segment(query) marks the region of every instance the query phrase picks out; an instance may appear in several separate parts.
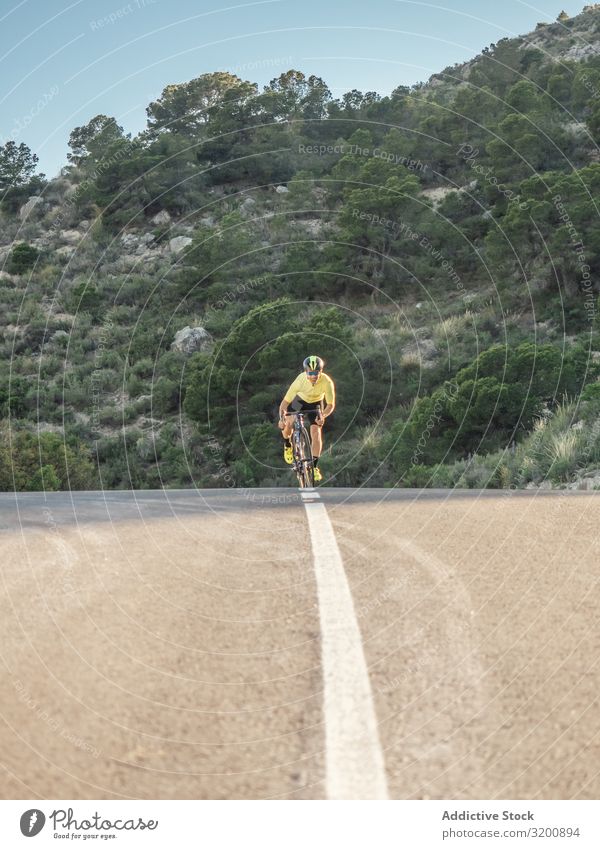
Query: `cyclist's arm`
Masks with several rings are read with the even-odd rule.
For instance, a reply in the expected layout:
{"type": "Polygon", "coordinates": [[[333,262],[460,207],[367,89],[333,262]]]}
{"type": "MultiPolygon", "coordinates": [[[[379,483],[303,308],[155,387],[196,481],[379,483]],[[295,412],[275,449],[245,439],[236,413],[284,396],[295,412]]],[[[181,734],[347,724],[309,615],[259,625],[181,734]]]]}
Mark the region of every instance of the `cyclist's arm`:
{"type": "Polygon", "coordinates": [[[295,379],[289,387],[280,405],[279,410],[280,419],[287,410],[289,405],[297,394],[298,384],[300,376],[295,379]]]}
{"type": "Polygon", "coordinates": [[[325,399],[326,405],[322,412],[322,417],[326,418],[334,411],[335,407],[335,388],[333,383],[330,379],[328,385],[325,391],[325,399]]]}

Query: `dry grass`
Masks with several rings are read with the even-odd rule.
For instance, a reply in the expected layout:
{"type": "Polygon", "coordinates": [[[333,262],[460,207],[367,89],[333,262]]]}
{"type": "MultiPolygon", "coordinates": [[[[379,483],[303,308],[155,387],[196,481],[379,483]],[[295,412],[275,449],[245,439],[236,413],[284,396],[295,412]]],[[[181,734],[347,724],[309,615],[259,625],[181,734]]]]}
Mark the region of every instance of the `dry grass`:
{"type": "Polygon", "coordinates": [[[445,341],[454,337],[464,329],[466,323],[464,315],[454,315],[441,320],[433,330],[433,337],[437,345],[443,344],[445,341]]]}
{"type": "Polygon", "coordinates": [[[570,430],[570,431],[552,435],[544,447],[545,452],[552,463],[574,463],[578,455],[581,438],[579,432],[570,430]]]}
{"type": "Polygon", "coordinates": [[[420,367],[421,363],[421,358],[417,352],[408,352],[403,354],[400,360],[401,367],[407,368],[416,367],[420,367]]]}

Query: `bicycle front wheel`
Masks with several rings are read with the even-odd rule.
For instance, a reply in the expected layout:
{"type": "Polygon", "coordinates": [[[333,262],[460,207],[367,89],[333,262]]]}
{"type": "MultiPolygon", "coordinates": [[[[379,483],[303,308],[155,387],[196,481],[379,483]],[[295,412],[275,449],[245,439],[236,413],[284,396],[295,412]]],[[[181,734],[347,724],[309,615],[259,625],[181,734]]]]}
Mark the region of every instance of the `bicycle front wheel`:
{"type": "Polygon", "coordinates": [[[299,435],[298,446],[299,460],[297,473],[299,484],[301,488],[314,488],[314,471],[312,450],[310,438],[305,428],[302,429],[299,435]]]}

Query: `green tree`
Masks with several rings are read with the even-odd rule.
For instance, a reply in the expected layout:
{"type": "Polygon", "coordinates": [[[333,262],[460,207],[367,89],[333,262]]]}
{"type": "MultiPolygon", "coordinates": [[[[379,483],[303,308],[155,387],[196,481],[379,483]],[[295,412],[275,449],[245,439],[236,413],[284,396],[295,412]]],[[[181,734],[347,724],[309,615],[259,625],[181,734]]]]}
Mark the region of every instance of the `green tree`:
{"type": "Polygon", "coordinates": [[[89,156],[95,162],[101,161],[105,156],[107,148],[115,141],[124,138],[123,128],[117,124],[115,118],[100,114],[91,119],[87,124],[76,128],[71,132],[68,144],[71,149],[67,156],[68,160],[75,165],[81,165],[89,156]]]}
{"type": "Polygon", "coordinates": [[[227,72],[216,72],[203,75],[186,83],[169,85],[165,87],[160,97],[147,107],[148,127],[153,132],[163,131],[175,134],[196,135],[205,128],[214,112],[228,97],[239,103],[256,94],[256,86],[241,79],[235,75],[227,72]]]}
{"type": "Polygon", "coordinates": [[[274,79],[265,87],[264,92],[259,98],[260,105],[274,120],[289,120],[302,117],[314,120],[321,120],[327,114],[327,104],[331,99],[331,93],[323,80],[319,77],[312,75],[307,78],[302,72],[291,69],[274,79]]]}
{"type": "Polygon", "coordinates": [[[30,182],[36,169],[39,160],[36,154],[32,153],[29,147],[24,142],[17,145],[15,141],[10,140],[0,147],[0,192],[6,191],[7,189],[24,185],[30,182]]]}

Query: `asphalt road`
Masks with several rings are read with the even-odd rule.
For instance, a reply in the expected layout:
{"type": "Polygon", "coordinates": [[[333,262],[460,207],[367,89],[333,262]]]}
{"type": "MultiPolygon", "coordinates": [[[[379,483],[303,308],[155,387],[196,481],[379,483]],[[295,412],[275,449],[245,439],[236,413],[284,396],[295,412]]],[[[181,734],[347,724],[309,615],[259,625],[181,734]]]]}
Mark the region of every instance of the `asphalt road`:
{"type": "Polygon", "coordinates": [[[600,596],[599,495],[592,493],[517,493],[322,489],[317,514],[295,490],[233,490],[0,495],[0,648],[4,670],[0,699],[0,796],[4,798],[325,798],[331,795],[331,773],[343,763],[352,765],[352,740],[342,732],[372,708],[382,779],[391,798],[598,798],[600,794],[600,596]],[[341,635],[365,661],[362,685],[354,663],[334,681],[336,641],[341,635]]]}

